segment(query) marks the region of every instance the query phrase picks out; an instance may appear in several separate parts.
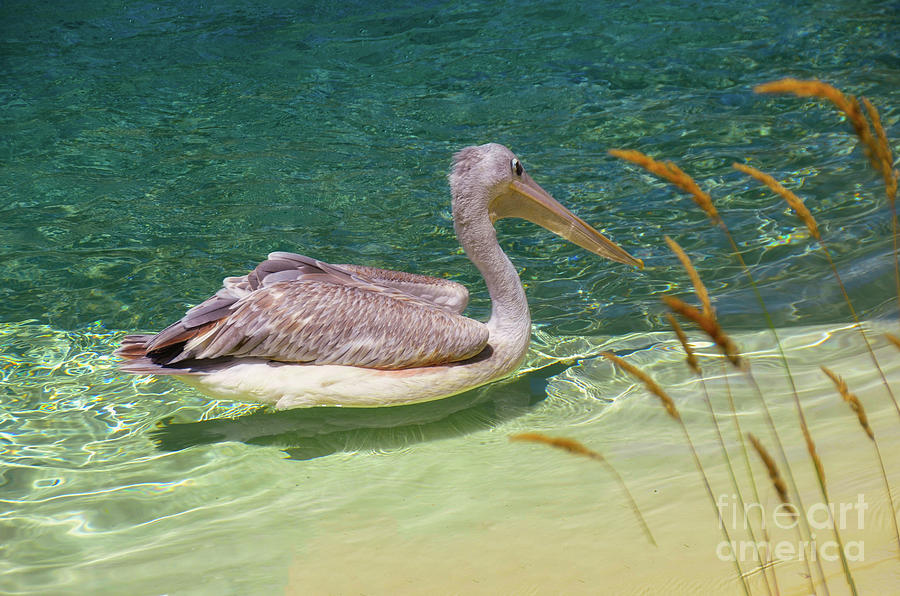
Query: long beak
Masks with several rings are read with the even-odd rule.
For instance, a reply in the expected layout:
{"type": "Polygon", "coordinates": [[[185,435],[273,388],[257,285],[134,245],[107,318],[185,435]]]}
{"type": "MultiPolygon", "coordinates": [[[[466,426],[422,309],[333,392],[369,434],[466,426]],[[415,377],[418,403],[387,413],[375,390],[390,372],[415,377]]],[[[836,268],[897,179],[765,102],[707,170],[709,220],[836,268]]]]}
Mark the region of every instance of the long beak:
{"type": "Polygon", "coordinates": [[[518,217],[535,223],[553,232],[563,238],[593,253],[613,261],[634,266],[643,269],[643,262],[629,254],[623,249],[567,209],[546,192],[524,172],[520,180],[515,180],[509,183],[509,192],[501,194],[492,201],[489,207],[492,222],[507,217],[518,217]]]}

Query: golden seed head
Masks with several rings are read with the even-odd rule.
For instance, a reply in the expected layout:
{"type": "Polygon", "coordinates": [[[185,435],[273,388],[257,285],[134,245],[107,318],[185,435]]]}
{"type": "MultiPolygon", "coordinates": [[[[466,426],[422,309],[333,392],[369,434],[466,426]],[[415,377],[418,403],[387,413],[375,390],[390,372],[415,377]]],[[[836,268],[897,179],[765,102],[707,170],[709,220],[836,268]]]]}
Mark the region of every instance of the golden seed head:
{"type": "Polygon", "coordinates": [[[843,378],[824,366],[820,366],[821,370],[831,379],[842,398],[851,408],[857,416],[860,424],[870,439],[875,440],[874,432],[870,426],[863,406],[856,395],[850,392],[848,385],[843,378]]]}
{"type": "Polygon", "coordinates": [[[675,405],[674,400],[645,372],[617,356],[609,352],[601,352],[601,355],[609,360],[622,370],[641,381],[649,391],[658,397],[669,415],[676,420],[680,420],[680,415],[675,405]]]}
{"type": "Polygon", "coordinates": [[[698,360],[691,347],[683,330],[675,317],[670,313],[665,313],[667,319],[670,325],[676,334],[685,352],[687,364],[692,371],[699,375],[701,374],[701,371],[698,360]]]}
{"type": "Polygon", "coordinates": [[[690,278],[695,290],[695,292],[703,307],[703,314],[710,317],[715,317],[714,311],[711,304],[708,292],[700,277],[687,254],[677,242],[668,236],[664,236],[665,241],[669,247],[677,257],[690,278]]]}
{"type": "Polygon", "coordinates": [[[811,235],[817,240],[821,240],[816,221],[801,199],[791,191],[786,188],[777,181],[771,176],[753,167],[737,163],[732,163],[734,168],[750,176],[764,184],[776,193],[783,197],[788,204],[805,224],[811,235]]]}
{"type": "Polygon", "coordinates": [[[674,296],[661,296],[664,303],[674,312],[694,322],[711,338],[734,366],[738,367],[742,366],[742,361],[736,346],[714,318],[705,315],[697,309],[674,296]]]}
{"type": "Polygon", "coordinates": [[[588,448],[576,440],[562,437],[552,437],[534,432],[520,433],[509,437],[511,441],[521,441],[541,443],[570,452],[571,453],[581,455],[595,459],[604,460],[603,456],[599,453],[588,448]]]}
{"type": "Polygon", "coordinates": [[[889,333],[886,333],[885,336],[893,345],[899,349],[900,349],[900,338],[889,333]]]}
{"type": "Polygon", "coordinates": [[[868,115],[872,122],[872,128],[863,114],[857,98],[852,95],[846,95],[836,88],[824,82],[813,80],[799,80],[790,78],[759,85],[753,89],[758,93],[789,93],[802,97],[815,97],[827,100],[844,113],[862,144],[863,149],[873,168],[881,174],[884,180],[888,201],[893,205],[897,195],[898,172],[893,169],[892,153],[877,110],[866,98],[862,100],[868,115]],[[871,133],[875,128],[875,136],[871,133]]]}
{"type": "Polygon", "coordinates": [[[613,156],[635,164],[663,179],[690,195],[692,199],[707,215],[717,226],[721,220],[709,194],[702,191],[695,181],[671,161],[658,161],[636,150],[625,150],[613,149],[608,151],[613,156]]]}
{"type": "Polygon", "coordinates": [[[789,504],[790,502],[786,485],[773,458],[755,435],[748,433],[748,437],[766,467],[771,480],[779,496],[780,500],[784,503],[789,504]]]}

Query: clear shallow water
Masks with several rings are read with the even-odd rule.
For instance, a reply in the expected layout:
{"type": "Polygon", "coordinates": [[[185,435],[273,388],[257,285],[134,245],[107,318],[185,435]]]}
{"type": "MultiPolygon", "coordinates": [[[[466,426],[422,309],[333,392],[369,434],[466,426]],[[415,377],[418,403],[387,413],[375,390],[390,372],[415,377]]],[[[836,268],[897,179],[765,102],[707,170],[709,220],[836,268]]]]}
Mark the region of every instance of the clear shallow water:
{"type": "MultiPolygon", "coordinates": [[[[118,569],[134,569],[131,587],[173,592],[265,591],[287,583],[310,556],[305,530],[348,537],[368,519],[383,520],[364,545],[390,541],[401,549],[445,532],[464,537],[498,513],[485,499],[507,502],[523,520],[534,514],[490,470],[529,462],[532,452],[504,450],[508,432],[532,428],[641,449],[648,419],[656,436],[673,431],[664,420],[645,413],[646,401],[609,389],[622,378],[596,360],[567,371],[551,370],[443,403],[386,413],[313,412],[192,426],[247,411],[236,404],[213,403],[177,383],[121,376],[108,355],[125,331],[159,329],[217,288],[220,278],[247,270],[271,250],[292,250],[320,258],[449,276],[473,289],[472,316],[485,316],[488,306],[478,274],[458,249],[450,220],[446,174],[451,153],[468,144],[495,141],[511,146],[543,187],[649,264],[643,273],[600,262],[527,223],[502,222],[500,239],[522,273],[543,353],[567,356],[609,345],[623,352],[649,347],[647,365],[664,380],[682,380],[680,366],[655,347],[665,336],[658,294],[689,289],[661,236],[672,235],[693,257],[727,326],[752,336],[761,328],[759,308],[721,238],[690,203],[655,180],[605,155],[610,147],[630,147],[675,160],[712,192],[753,268],[777,325],[785,331],[807,325],[843,326],[848,316],[822,260],[781,204],[731,170],[731,160],[748,161],[797,186],[824,229],[850,292],[863,317],[894,316],[889,227],[881,187],[842,120],[828,107],[795,99],[754,96],[752,85],[783,76],[818,77],[870,98],[880,109],[890,136],[897,137],[900,27],[896,3],[762,4],[719,3],[511,5],[421,3],[384,8],[344,2],[333,7],[234,3],[187,7],[174,3],[53,5],[13,2],[0,5],[0,191],[0,359],[3,375],[0,436],[3,451],[0,586],[10,592],[68,591],[86,585],[111,593],[124,584],[118,569]],[[604,416],[613,400],[620,408],[613,428],[604,416]]],[[[625,464],[661,480],[673,464],[663,456],[632,460],[627,447],[617,447],[625,464]]],[[[556,511],[562,527],[578,528],[590,515],[566,500],[579,514],[556,511]]],[[[576,487],[581,464],[548,457],[576,487]]],[[[502,576],[504,558],[486,558],[502,576]]],[[[534,584],[553,591],[551,577],[534,584]]]]}

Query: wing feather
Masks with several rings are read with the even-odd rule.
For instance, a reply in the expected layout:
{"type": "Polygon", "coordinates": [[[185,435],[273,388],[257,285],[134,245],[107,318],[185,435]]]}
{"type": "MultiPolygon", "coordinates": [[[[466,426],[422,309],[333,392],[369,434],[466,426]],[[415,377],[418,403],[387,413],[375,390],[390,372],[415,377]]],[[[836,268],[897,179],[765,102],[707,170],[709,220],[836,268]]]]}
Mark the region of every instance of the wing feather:
{"type": "Polygon", "coordinates": [[[468,303],[469,296],[467,288],[461,284],[445,279],[409,273],[356,265],[341,264],[335,266],[382,285],[392,287],[420,298],[441,307],[460,314],[464,311],[468,303]]]}
{"type": "Polygon", "coordinates": [[[222,288],[213,296],[188,311],[182,319],[142,343],[147,356],[165,365],[231,357],[254,357],[286,362],[354,365],[388,370],[448,363],[468,359],[480,353],[489,342],[486,325],[460,315],[469,298],[463,285],[443,279],[353,265],[333,265],[293,253],[273,252],[248,275],[224,279],[222,288]]]}
{"type": "Polygon", "coordinates": [[[227,356],[256,357],[288,362],[307,362],[319,364],[338,364],[393,369],[432,365],[464,360],[478,354],[487,345],[488,331],[486,325],[413,298],[407,299],[379,291],[319,281],[277,282],[261,288],[239,302],[233,312],[206,332],[190,339],[174,362],[186,359],[209,359],[227,356]]]}

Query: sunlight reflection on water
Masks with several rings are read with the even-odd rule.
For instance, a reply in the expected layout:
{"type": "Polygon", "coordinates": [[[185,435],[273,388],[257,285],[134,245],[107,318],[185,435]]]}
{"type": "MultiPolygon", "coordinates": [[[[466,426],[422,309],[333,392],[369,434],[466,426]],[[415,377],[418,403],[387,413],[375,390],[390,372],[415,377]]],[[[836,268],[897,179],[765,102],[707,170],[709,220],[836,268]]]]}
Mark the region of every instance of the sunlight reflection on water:
{"type": "MultiPolygon", "coordinates": [[[[703,214],[669,186],[608,156],[611,147],[631,147],[678,163],[712,193],[756,277],[789,355],[837,500],[864,490],[873,503],[867,559],[859,580],[864,592],[889,593],[896,575],[887,521],[891,507],[880,494],[869,448],[818,367],[825,362],[843,375],[867,406],[896,486],[897,424],[823,258],[781,203],[730,170],[733,160],[755,164],[800,193],[820,222],[857,309],[869,323],[889,379],[897,382],[897,357],[878,334],[896,326],[890,223],[881,185],[843,119],[816,101],[755,96],[753,85],[782,76],[817,77],[873,99],[893,135],[899,103],[896,7],[893,2],[778,3],[681,2],[613,4],[517,2],[513,10],[488,2],[375,5],[369,2],[254,5],[229,0],[215,3],[1,3],[3,72],[0,99],[0,591],[14,593],[321,593],[458,591],[476,593],[723,593],[738,587],[714,557],[715,527],[680,436],[654,399],[595,353],[606,348],[642,366],[672,391],[716,483],[723,479],[699,384],[688,372],[662,318],[661,293],[688,294],[688,281],[660,240],[670,234],[694,259],[724,323],[747,352],[787,437],[789,457],[807,487],[811,481],[780,363],[747,279],[703,214]],[[331,262],[353,262],[447,277],[471,288],[471,316],[485,319],[489,308],[483,283],[456,244],[445,177],[451,155],[465,145],[489,141],[507,143],[548,191],[648,264],[640,273],[602,263],[525,222],[503,221],[497,233],[526,284],[536,329],[528,372],[513,379],[440,402],[371,412],[323,408],[279,413],[244,404],[211,401],[171,379],[124,376],[109,355],[126,332],[158,330],[216,290],[222,277],[243,273],[272,250],[294,250],[331,262]],[[571,436],[605,453],[630,484],[662,546],[649,550],[615,485],[584,462],[537,446],[509,445],[507,436],[524,430],[571,436]]],[[[748,379],[720,370],[711,345],[698,341],[714,401],[735,391],[737,418],[751,430],[765,432],[748,379]]],[[[800,565],[784,564],[784,582],[803,589],[800,565]]]]}

